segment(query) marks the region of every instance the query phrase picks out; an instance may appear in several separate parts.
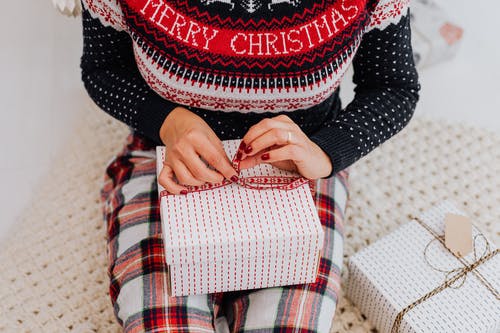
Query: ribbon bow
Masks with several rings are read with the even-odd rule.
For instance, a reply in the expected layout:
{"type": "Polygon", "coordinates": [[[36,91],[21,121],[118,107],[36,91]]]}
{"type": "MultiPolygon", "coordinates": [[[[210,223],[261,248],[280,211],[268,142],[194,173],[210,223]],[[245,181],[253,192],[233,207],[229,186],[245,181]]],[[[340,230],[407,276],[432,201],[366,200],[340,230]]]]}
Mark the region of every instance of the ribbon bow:
{"type": "MultiPolygon", "coordinates": [[[[301,176],[260,176],[240,177],[241,172],[240,165],[241,160],[237,159],[237,154],[235,154],[231,162],[233,167],[236,171],[238,176],[238,180],[236,183],[226,179],[218,183],[207,183],[200,185],[187,185],[188,193],[209,190],[233,184],[237,184],[249,189],[260,190],[270,189],[289,190],[297,188],[307,183],[310,183],[311,192],[314,193],[314,181],[301,176]]],[[[165,190],[160,192],[160,197],[166,196],[174,194],[165,190]]]]}

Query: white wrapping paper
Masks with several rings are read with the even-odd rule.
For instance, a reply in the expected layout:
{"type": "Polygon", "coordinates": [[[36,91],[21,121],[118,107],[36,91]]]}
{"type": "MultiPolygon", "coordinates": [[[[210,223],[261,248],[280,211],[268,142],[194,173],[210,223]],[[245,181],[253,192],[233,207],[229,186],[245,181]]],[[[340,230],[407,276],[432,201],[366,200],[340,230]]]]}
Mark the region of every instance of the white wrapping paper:
{"type": "MultiPolygon", "coordinates": [[[[225,186],[198,192],[192,192],[185,195],[170,195],[161,197],[160,204],[166,260],[169,270],[170,279],[169,292],[170,296],[180,296],[315,282],[317,276],[319,255],[323,242],[323,231],[308,183],[292,190],[271,189],[261,190],[249,189],[237,184],[232,183],[225,186]]],[[[253,168],[241,170],[240,178],[261,175],[278,176],[297,176],[297,174],[278,169],[268,164],[262,164],[253,168]]],[[[223,145],[229,157],[233,157],[241,140],[225,140],[223,145]]],[[[165,151],[164,147],[157,147],[157,168],[159,173],[161,169],[165,151]]],[[[158,184],[159,193],[165,190],[158,184]]]]}
{"type": "MultiPolygon", "coordinates": [[[[382,333],[390,332],[397,314],[404,308],[443,283],[446,278],[446,273],[435,270],[425,261],[424,252],[426,246],[435,238],[417,222],[413,220],[351,257],[348,264],[349,274],[347,289],[347,295],[378,329],[382,333]]],[[[479,280],[473,273],[469,273],[463,285],[459,287],[460,283],[454,284],[454,288],[447,288],[409,311],[403,318],[399,332],[410,333],[424,332],[455,333],[459,332],[496,333],[500,332],[500,302],[479,280]]],[[[432,241],[426,252],[428,261],[431,265],[444,271],[465,267],[437,241],[432,241]]],[[[440,235],[444,234],[444,218],[446,213],[463,214],[450,202],[444,201],[418,217],[440,235]]],[[[496,290],[500,290],[500,254],[480,265],[477,269],[496,290]]],[[[486,239],[477,237],[475,245],[479,256],[484,252],[486,239]]],[[[474,262],[474,254],[472,253],[463,258],[470,263],[474,262]]],[[[473,236],[479,233],[474,227],[473,236]]],[[[490,242],[492,251],[497,248],[490,242]]]]}

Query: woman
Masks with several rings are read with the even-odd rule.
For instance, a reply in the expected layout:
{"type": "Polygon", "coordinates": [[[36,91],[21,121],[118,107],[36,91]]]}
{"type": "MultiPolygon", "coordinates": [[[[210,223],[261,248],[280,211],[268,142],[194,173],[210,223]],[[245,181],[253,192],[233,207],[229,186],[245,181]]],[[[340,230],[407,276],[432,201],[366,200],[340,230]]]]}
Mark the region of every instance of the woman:
{"type": "Polygon", "coordinates": [[[130,126],[131,133],[123,150],[108,166],[102,191],[105,218],[108,228],[109,273],[111,278],[110,294],[117,319],[126,332],[211,332],[226,321],[231,332],[328,332],[335,309],[342,261],[342,221],[347,199],[347,168],[403,128],[412,117],[418,97],[419,85],[411,50],[408,1],[333,0],[329,1],[272,0],[202,0],[180,1],[152,0],[84,0],[82,78],[89,95],[106,112],[130,126]],[[236,181],[238,176],[222,148],[221,140],[242,139],[238,155],[242,169],[269,162],[279,168],[296,171],[306,178],[316,180],[315,202],[326,234],[318,279],[315,284],[196,296],[168,298],[165,294],[165,270],[156,184],[154,145],[167,145],[167,156],[158,181],[170,192],[181,195],[188,193],[188,186],[228,180],[236,181]],[[338,86],[346,68],[353,63],[356,98],[345,108],[341,108],[338,86]]]}

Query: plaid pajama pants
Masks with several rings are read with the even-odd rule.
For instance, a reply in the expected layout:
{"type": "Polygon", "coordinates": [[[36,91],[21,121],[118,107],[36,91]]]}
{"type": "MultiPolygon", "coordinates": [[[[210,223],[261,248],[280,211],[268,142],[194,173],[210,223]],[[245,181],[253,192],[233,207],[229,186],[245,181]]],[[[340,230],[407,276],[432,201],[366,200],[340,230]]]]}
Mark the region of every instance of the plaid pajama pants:
{"type": "Polygon", "coordinates": [[[340,284],[340,272],[343,254],[343,219],[348,196],[348,171],[343,171],[327,179],[317,180],[315,202],[325,233],[325,239],[317,282],[312,284],[184,297],[167,297],[166,292],[166,277],[156,179],[155,149],[154,144],[138,134],[130,133],[125,148],[108,164],[101,193],[104,219],[107,225],[108,247],[108,272],[110,279],[110,295],[116,317],[126,333],[141,332],[272,332],[329,332],[335,310],[340,284]]]}

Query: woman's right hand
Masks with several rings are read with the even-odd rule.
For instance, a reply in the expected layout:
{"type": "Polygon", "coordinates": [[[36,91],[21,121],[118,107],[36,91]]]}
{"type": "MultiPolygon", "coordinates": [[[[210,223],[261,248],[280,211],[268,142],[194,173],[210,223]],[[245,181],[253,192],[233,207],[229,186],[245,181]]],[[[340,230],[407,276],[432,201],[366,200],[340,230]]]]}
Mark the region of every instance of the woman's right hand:
{"type": "Polygon", "coordinates": [[[237,182],[237,174],[225,152],[222,143],[215,133],[203,119],[186,108],[176,107],[165,119],[160,129],[160,136],[166,147],[166,159],[163,163],[164,167],[160,173],[159,182],[168,192],[176,194],[187,194],[187,189],[184,185],[201,185],[207,182],[214,183],[222,182],[224,178],[237,182]],[[200,157],[204,160],[216,170],[210,169],[200,157]],[[179,183],[174,181],[174,174],[179,183]]]}

